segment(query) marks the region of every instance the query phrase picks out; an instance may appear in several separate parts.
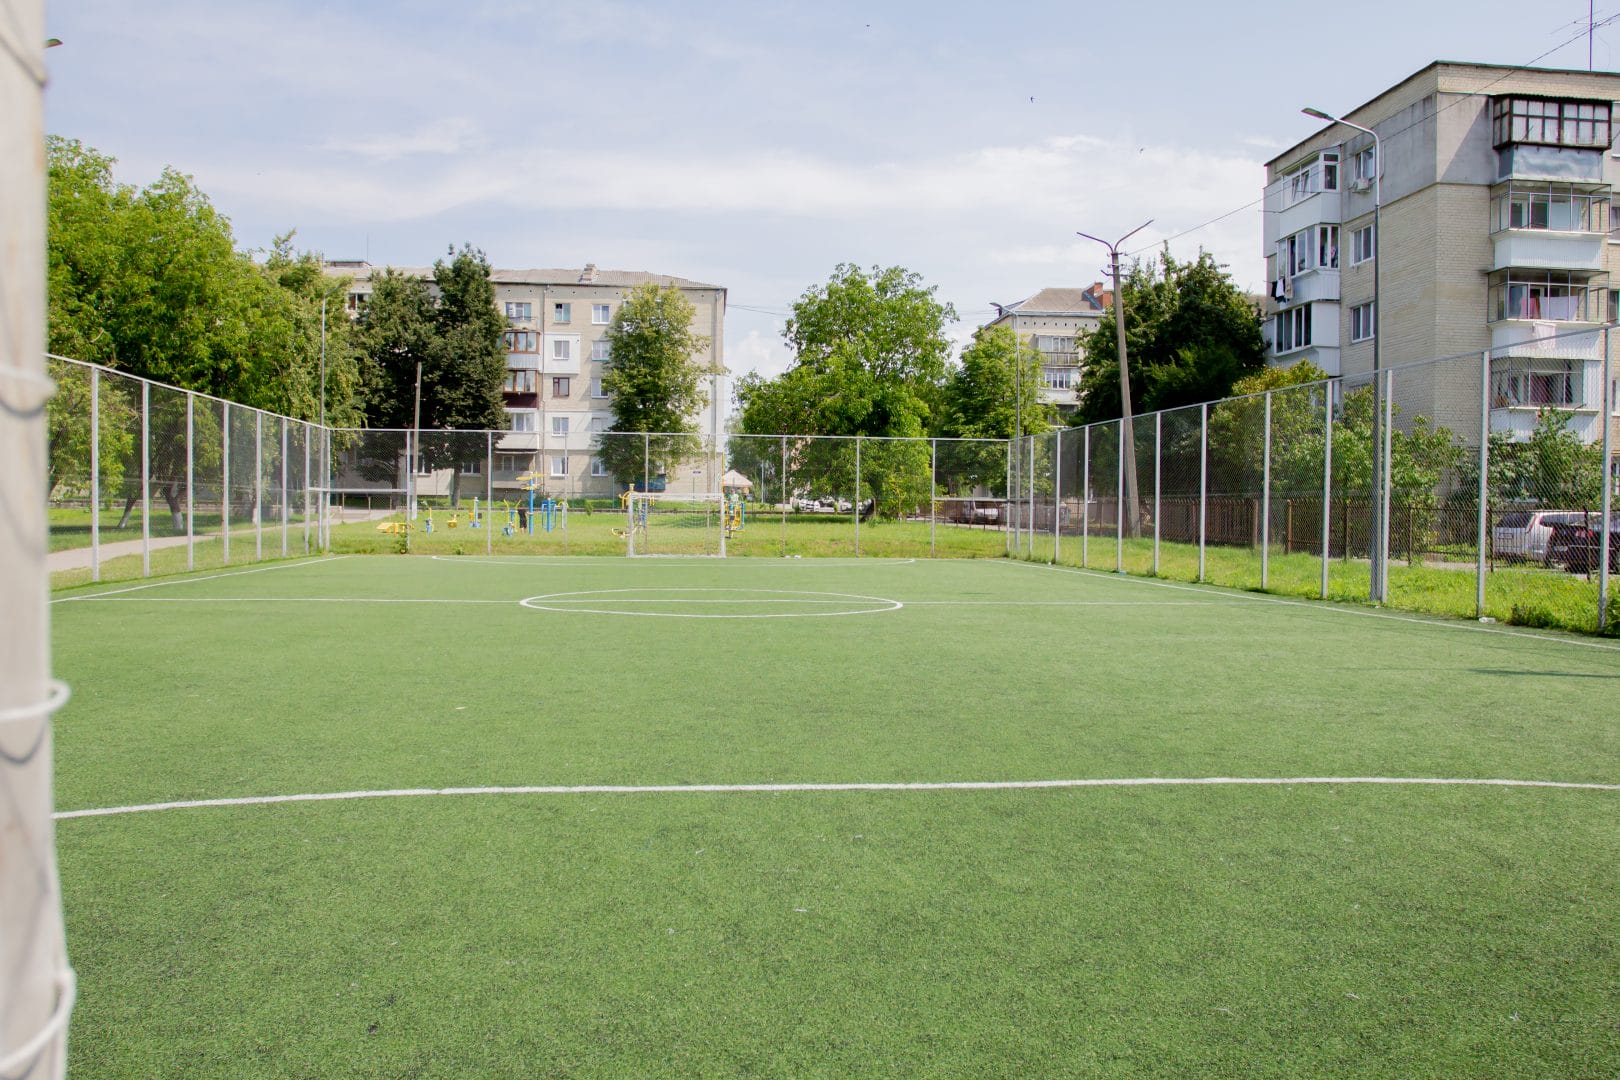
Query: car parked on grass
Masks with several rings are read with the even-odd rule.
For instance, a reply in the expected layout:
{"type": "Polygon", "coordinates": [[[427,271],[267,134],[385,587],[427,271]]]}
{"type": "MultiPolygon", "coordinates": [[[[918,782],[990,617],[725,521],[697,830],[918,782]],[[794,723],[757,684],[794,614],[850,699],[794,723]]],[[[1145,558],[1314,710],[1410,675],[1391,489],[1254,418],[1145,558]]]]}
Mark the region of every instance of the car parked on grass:
{"type": "Polygon", "coordinates": [[[1492,545],[1495,558],[1504,562],[1539,562],[1547,566],[1555,565],[1555,561],[1549,557],[1548,544],[1554,524],[1579,524],[1585,516],[1579,511],[1529,509],[1505,511],[1499,514],[1492,529],[1492,545]]]}
{"type": "MultiPolygon", "coordinates": [[[[1586,514],[1571,522],[1558,522],[1553,524],[1547,544],[1547,558],[1550,563],[1563,566],[1573,573],[1591,573],[1598,567],[1602,551],[1602,539],[1600,514],[1586,514]]],[[[1608,559],[1611,572],[1620,571],[1620,514],[1610,518],[1608,542],[1608,559]]]]}

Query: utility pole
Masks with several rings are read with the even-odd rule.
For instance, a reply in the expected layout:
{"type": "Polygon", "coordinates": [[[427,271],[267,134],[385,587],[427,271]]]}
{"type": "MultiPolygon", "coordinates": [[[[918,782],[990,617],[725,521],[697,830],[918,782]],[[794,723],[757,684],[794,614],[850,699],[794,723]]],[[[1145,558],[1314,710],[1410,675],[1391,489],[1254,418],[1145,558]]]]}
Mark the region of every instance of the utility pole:
{"type": "Polygon", "coordinates": [[[1139,497],[1136,469],[1133,416],[1129,377],[1125,327],[1125,305],[1120,267],[1120,247],[1125,241],[1152,223],[1152,218],[1112,243],[1078,230],[1076,234],[1104,245],[1110,251],[1114,289],[1114,309],[1121,398],[1121,443],[1124,453],[1125,502],[1129,509],[1129,517],[1125,518],[1125,507],[1120,508],[1121,517],[1128,535],[1134,538],[1140,535],[1139,497]]]}

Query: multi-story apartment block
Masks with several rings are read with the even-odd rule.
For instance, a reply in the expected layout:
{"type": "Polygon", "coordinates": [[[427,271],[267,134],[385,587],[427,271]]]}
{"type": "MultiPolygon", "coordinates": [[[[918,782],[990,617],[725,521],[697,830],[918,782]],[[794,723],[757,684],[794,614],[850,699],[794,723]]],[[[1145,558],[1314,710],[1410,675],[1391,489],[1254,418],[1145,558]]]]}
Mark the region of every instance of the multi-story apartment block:
{"type": "MultiPolygon", "coordinates": [[[[610,362],[606,332],[627,293],[646,283],[678,287],[695,308],[693,331],[708,338],[708,346],[693,359],[705,372],[706,403],[694,418],[700,431],[711,435],[721,430],[721,410],[726,397],[723,345],[726,288],[647,272],[600,270],[592,263],[581,269],[492,270],[496,304],[506,319],[507,373],[504,394],[509,429],[497,437],[490,485],[508,497],[525,474],[541,474],[548,492],[560,495],[612,495],[615,484],[593,452],[599,434],[610,429],[614,418],[611,397],[603,387],[603,374],[610,362]]],[[[366,263],[328,262],[328,272],[353,276],[347,303],[351,314],[357,314],[370,297],[372,267],[366,263]]],[[[698,476],[682,476],[682,484],[718,492],[723,461],[711,455],[688,467],[702,470],[698,476]]],[[[420,490],[432,494],[445,478],[419,477],[420,490]]],[[[431,279],[432,268],[394,268],[406,274],[431,279]]],[[[477,475],[487,464],[470,460],[463,471],[477,475]]]]}
{"type": "Polygon", "coordinates": [[[1112,301],[1112,293],[1098,282],[1086,288],[1046,288],[1026,299],[999,308],[998,316],[986,325],[1008,325],[1020,340],[1031,343],[1042,355],[1042,381],[1040,401],[1056,405],[1063,413],[1071,412],[1077,407],[1081,368],[1080,339],[1096,327],[1112,301]]]}
{"type": "MultiPolygon", "coordinates": [[[[1384,159],[1379,181],[1372,137],[1333,122],[1268,162],[1263,214],[1273,360],[1285,364],[1308,358],[1331,374],[1353,376],[1371,371],[1377,339],[1381,367],[1396,367],[1432,358],[1491,350],[1490,429],[1522,436],[1534,428],[1539,410],[1551,406],[1574,414],[1569,426],[1587,440],[1600,435],[1602,326],[1614,318],[1619,247],[1609,225],[1614,184],[1620,168],[1613,146],[1620,73],[1526,69],[1437,61],[1346,114],[1344,119],[1378,132],[1384,159]],[[1375,194],[1381,203],[1381,237],[1374,229],[1375,194]],[[1379,303],[1375,311],[1375,268],[1382,263],[1379,303]]],[[[1423,413],[1466,437],[1479,432],[1478,383],[1472,395],[1423,373],[1412,373],[1396,391],[1405,413],[1423,413]]]]}

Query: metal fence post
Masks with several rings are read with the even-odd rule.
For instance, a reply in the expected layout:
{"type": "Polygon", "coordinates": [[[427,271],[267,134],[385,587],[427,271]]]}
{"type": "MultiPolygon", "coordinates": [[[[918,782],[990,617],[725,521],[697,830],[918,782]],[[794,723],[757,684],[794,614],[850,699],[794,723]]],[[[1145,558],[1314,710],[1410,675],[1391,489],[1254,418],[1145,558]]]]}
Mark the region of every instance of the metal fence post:
{"type": "Polygon", "coordinates": [[[1062,437],[1063,429],[1059,428],[1053,432],[1053,539],[1054,543],[1051,563],[1056,565],[1059,561],[1061,537],[1060,526],[1062,510],[1061,472],[1062,454],[1062,437]]]}
{"type": "Polygon", "coordinates": [[[1488,527],[1490,374],[1491,353],[1486,349],[1481,355],[1480,420],[1477,487],[1476,494],[1476,618],[1485,618],[1488,527]]]}
{"type": "Polygon", "coordinates": [[[1380,507],[1380,535],[1377,541],[1380,552],[1378,563],[1378,602],[1385,605],[1389,600],[1388,593],[1390,546],[1391,467],[1394,379],[1394,369],[1386,369],[1382,424],[1382,472],[1377,484],[1380,507]]]}
{"type": "Polygon", "coordinates": [[[642,494],[650,494],[650,433],[643,432],[643,468],[644,480],[642,494]]]}
{"type": "Polygon", "coordinates": [[[1005,553],[1010,554],[1014,551],[1015,526],[1012,510],[1016,503],[1016,495],[1013,481],[1014,473],[1014,440],[1008,439],[1006,445],[1006,479],[1004,505],[1006,509],[1006,519],[1003,523],[1005,553]]]}
{"type": "Polygon", "coordinates": [[[230,447],[231,443],[230,430],[230,403],[222,400],[222,466],[221,513],[222,565],[230,565],[230,447]]]}
{"type": "Polygon", "coordinates": [[[1125,425],[1122,421],[1118,424],[1116,442],[1118,449],[1117,453],[1116,506],[1116,573],[1123,573],[1124,502],[1125,492],[1124,484],[1125,466],[1125,425]]]}
{"type": "Polygon", "coordinates": [[[405,516],[403,536],[405,552],[409,555],[411,548],[411,530],[415,520],[416,495],[415,488],[415,429],[407,429],[405,443],[406,497],[405,516]]]}
{"type": "Polygon", "coordinates": [[[1201,404],[1200,445],[1199,510],[1197,564],[1199,581],[1204,581],[1206,577],[1207,507],[1208,453],[1208,403],[1201,404]]]}
{"type": "Polygon", "coordinates": [[[1267,390],[1264,395],[1264,409],[1261,518],[1260,540],[1261,544],[1261,589],[1266,590],[1269,583],[1270,509],[1271,479],[1272,391],[1267,390]]]}
{"type": "Polygon", "coordinates": [[[857,559],[860,555],[860,501],[861,479],[861,452],[862,436],[855,435],[855,490],[853,502],[854,528],[854,553],[857,559]]]}
{"type": "Polygon", "coordinates": [[[930,439],[931,455],[930,512],[930,558],[936,558],[937,497],[938,491],[937,460],[937,439],[930,439]]]}
{"type": "Polygon", "coordinates": [[[99,426],[99,369],[92,367],[90,373],[91,409],[90,453],[91,509],[91,580],[98,583],[101,579],[99,541],[100,507],[99,426]]]}
{"type": "Polygon", "coordinates": [[[780,439],[781,469],[782,482],[781,487],[782,501],[780,511],[780,522],[781,554],[785,558],[787,554],[787,514],[791,497],[788,487],[788,459],[787,438],[784,434],[780,439]]]}
{"type": "Polygon", "coordinates": [[[186,552],[188,573],[194,569],[194,529],[193,525],[194,503],[193,492],[194,468],[194,394],[186,392],[186,429],[185,442],[186,450],[185,473],[186,497],[186,552]]]}
{"type": "Polygon", "coordinates": [[[262,442],[262,426],[263,414],[262,410],[255,410],[255,445],[254,460],[255,474],[252,489],[253,497],[252,518],[255,528],[255,561],[262,560],[263,539],[262,442]]]}
{"type": "Polygon", "coordinates": [[[1083,427],[1082,474],[1082,500],[1081,567],[1087,566],[1089,551],[1089,505],[1091,500],[1089,462],[1091,425],[1083,427]]]}
{"type": "Polygon", "coordinates": [[[1612,433],[1616,403],[1614,399],[1614,377],[1610,330],[1604,329],[1603,336],[1602,434],[1601,495],[1599,535],[1599,556],[1598,627],[1600,632],[1606,630],[1609,612],[1610,560],[1613,554],[1614,522],[1614,507],[1613,440],[1612,433]]]}
{"type": "Polygon", "coordinates": [[[1153,528],[1153,548],[1152,571],[1155,577],[1160,576],[1160,562],[1162,503],[1162,422],[1163,410],[1154,413],[1154,463],[1153,528]]]}
{"type": "Polygon", "coordinates": [[[486,493],[485,497],[486,509],[483,525],[486,538],[486,554],[492,554],[492,538],[494,529],[493,504],[493,431],[486,431],[486,493]]]}
{"type": "Polygon", "coordinates": [[[141,386],[141,489],[142,529],[142,576],[147,577],[151,575],[150,553],[150,408],[149,383],[142,379],[141,386]]]}
{"type": "Polygon", "coordinates": [[[311,491],[310,468],[312,456],[311,447],[311,437],[314,431],[313,426],[305,422],[304,427],[304,463],[302,475],[302,505],[304,554],[308,556],[311,552],[311,491]]]}
{"type": "Polygon", "coordinates": [[[1321,530],[1321,565],[1320,595],[1323,600],[1328,598],[1331,551],[1332,448],[1333,444],[1333,396],[1334,382],[1322,382],[1324,406],[1324,443],[1321,530]]]}
{"type": "Polygon", "coordinates": [[[287,459],[289,447],[287,424],[284,417],[279,424],[281,432],[280,463],[281,542],[281,557],[286,558],[289,553],[289,503],[287,487],[287,459]]]}
{"type": "Polygon", "coordinates": [[[1027,537],[1027,548],[1028,556],[1033,560],[1034,552],[1035,524],[1035,436],[1031,435],[1028,439],[1028,488],[1026,495],[1028,508],[1027,537]]]}

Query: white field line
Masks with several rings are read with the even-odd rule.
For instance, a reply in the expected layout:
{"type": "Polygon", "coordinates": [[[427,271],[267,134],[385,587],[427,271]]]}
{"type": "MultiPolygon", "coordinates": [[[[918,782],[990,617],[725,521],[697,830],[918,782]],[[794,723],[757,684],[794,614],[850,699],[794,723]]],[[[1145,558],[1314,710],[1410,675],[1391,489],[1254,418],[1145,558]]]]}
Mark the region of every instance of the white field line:
{"type": "Polygon", "coordinates": [[[154,588],[205,581],[338,561],[352,557],[348,555],[338,555],[279,562],[270,565],[198,576],[185,576],[162,581],[150,582],[138,585],[53,599],[50,603],[57,604],[80,600],[89,600],[141,591],[154,588]]]}
{"type": "Polygon", "coordinates": [[[1370,618],[1435,628],[1483,633],[1583,647],[1612,652],[1620,652],[1620,646],[1585,640],[1575,637],[1558,637],[1496,626],[1376,611],[1364,610],[1317,600],[1298,600],[1231,590],[1221,586],[1164,582],[1110,571],[1055,566],[1018,560],[988,560],[1050,572],[1073,574],[1095,580],[1100,579],[1226,598],[1278,605],[1308,611],[1370,618]]]}
{"type": "MultiPolygon", "coordinates": [[[[678,555],[656,556],[633,559],[621,555],[607,556],[534,556],[522,555],[483,557],[446,556],[428,556],[432,561],[509,567],[578,565],[582,562],[604,562],[622,565],[650,565],[713,566],[718,556],[678,555]]],[[[862,567],[914,565],[921,561],[915,558],[805,558],[734,556],[721,561],[731,565],[753,567],[776,566],[819,566],[862,567]]],[[[970,561],[971,560],[940,560],[931,561],[970,561]]]]}
{"type": "Polygon", "coordinates": [[[489,795],[630,795],[653,794],[742,794],[1021,790],[1130,787],[1361,785],[1526,788],[1620,792],[1620,783],[1572,782],[1491,778],[1325,777],[1266,778],[1262,777],[1224,777],[1172,778],[1151,777],[999,781],[791,783],[664,785],[599,785],[418,788],[190,800],[55,812],[56,820],[110,816],[168,810],[388,798],[489,795]]]}
{"type": "MultiPolygon", "coordinates": [[[[465,605],[519,605],[519,600],[448,598],[386,598],[364,597],[275,597],[271,596],[251,597],[136,597],[110,597],[109,602],[164,603],[315,603],[366,604],[442,604],[465,605]]],[[[87,597],[84,599],[97,599],[100,597],[87,597]]]]}

